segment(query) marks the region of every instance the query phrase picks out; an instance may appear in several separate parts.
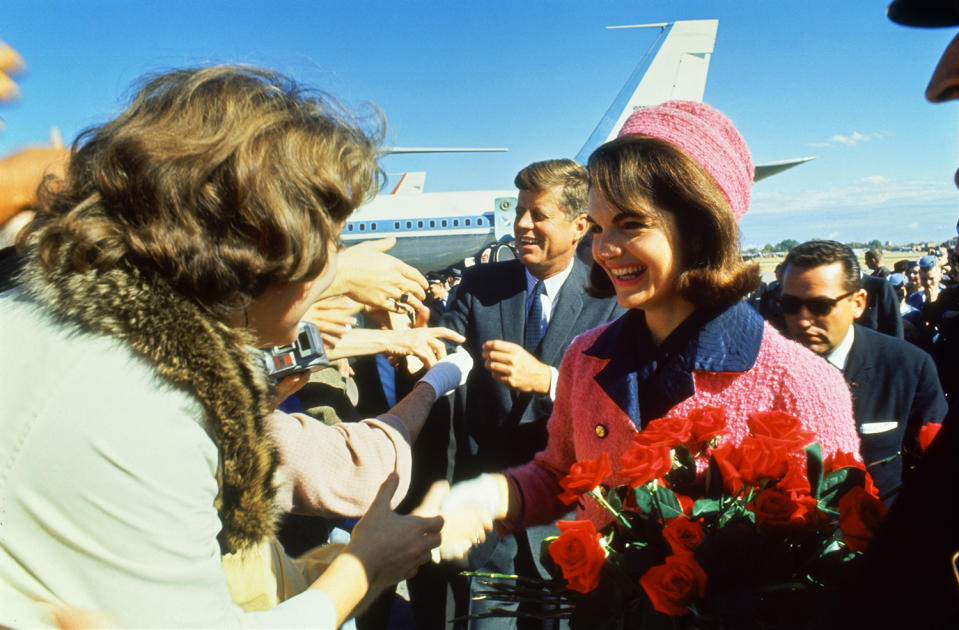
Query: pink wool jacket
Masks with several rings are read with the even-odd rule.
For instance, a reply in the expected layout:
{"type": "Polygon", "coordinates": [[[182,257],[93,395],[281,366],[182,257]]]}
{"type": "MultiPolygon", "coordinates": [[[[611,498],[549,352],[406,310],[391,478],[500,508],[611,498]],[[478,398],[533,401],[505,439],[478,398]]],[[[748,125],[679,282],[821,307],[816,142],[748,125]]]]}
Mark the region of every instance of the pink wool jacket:
{"type": "MultiPolygon", "coordinates": [[[[610,488],[627,482],[615,472],[621,466],[620,457],[631,445],[633,435],[651,420],[668,415],[682,415],[700,407],[713,406],[726,409],[727,429],[724,437],[738,444],[748,433],[746,418],[753,411],[781,410],[795,415],[821,445],[825,458],[839,450],[859,456],[859,441],[852,413],[850,395],[841,372],[804,347],[781,336],[744,302],[716,314],[693,314],[657,348],[651,340],[641,311],[632,311],[613,322],[584,333],[571,344],[561,364],[555,407],[548,424],[548,445],[531,463],[507,471],[510,487],[510,517],[500,525],[502,533],[554,521],[570,509],[557,500],[561,481],[575,461],[594,459],[608,452],[614,473],[602,483],[610,488]]],[[[590,519],[599,527],[609,521],[608,513],[591,498],[582,498],[577,519],[590,519]]]]}

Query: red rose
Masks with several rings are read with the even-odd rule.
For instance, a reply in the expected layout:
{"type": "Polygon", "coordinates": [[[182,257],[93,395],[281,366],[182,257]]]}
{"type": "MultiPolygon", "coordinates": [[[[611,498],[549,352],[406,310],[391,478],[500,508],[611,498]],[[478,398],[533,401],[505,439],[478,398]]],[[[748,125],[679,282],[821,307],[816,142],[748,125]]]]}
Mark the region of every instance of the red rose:
{"type": "Polygon", "coordinates": [[[628,479],[630,487],[635,488],[666,474],[672,469],[671,449],[663,444],[651,446],[640,443],[635,443],[620,457],[623,468],[619,471],[620,475],[628,479]]]}
{"type": "Polygon", "coordinates": [[[594,460],[585,460],[577,462],[572,465],[568,474],[559,482],[564,492],[559,495],[559,500],[566,504],[572,504],[583,494],[595,488],[605,479],[613,473],[608,453],[603,452],[600,457],[594,460]]]}
{"type": "Polygon", "coordinates": [[[689,419],[692,423],[692,435],[690,439],[691,452],[696,451],[704,444],[719,436],[723,431],[726,425],[726,415],[723,409],[715,407],[705,407],[694,410],[689,413],[689,419]]]}
{"type": "Polygon", "coordinates": [[[799,463],[793,459],[789,459],[787,463],[787,470],[786,475],[777,483],[777,488],[786,492],[798,494],[808,494],[812,491],[804,465],[799,463]]]}
{"type": "Polygon", "coordinates": [[[677,499],[684,513],[688,516],[692,516],[692,511],[694,507],[694,500],[690,497],[681,494],[677,494],[677,499]]]}
{"type": "Polygon", "coordinates": [[[855,455],[841,451],[837,451],[825,460],[824,465],[826,472],[833,472],[842,468],[850,467],[865,470],[864,464],[855,457],[855,455]]]}
{"type": "Polygon", "coordinates": [[[740,458],[738,451],[730,442],[724,441],[720,446],[712,450],[711,454],[718,467],[723,479],[723,484],[726,491],[731,494],[737,493],[740,489],[742,485],[742,477],[739,472],[738,466],[740,458]]]}
{"type": "Polygon", "coordinates": [[[924,452],[943,426],[941,423],[927,423],[921,427],[919,435],[919,441],[920,449],[924,452]]]}
{"type": "Polygon", "coordinates": [[[689,441],[693,430],[693,424],[689,418],[678,416],[668,416],[650,422],[647,426],[634,437],[634,441],[647,445],[654,445],[665,444],[671,448],[689,441]]]}
{"type": "Polygon", "coordinates": [[[865,491],[872,496],[879,499],[879,489],[875,486],[874,481],[870,473],[867,471],[865,474],[864,487],[865,491]]]}
{"type": "Polygon", "coordinates": [[[861,551],[866,548],[881,520],[887,512],[887,507],[883,502],[872,496],[864,488],[855,486],[839,499],[839,517],[838,522],[843,534],[843,540],[852,551],[861,551]]]}
{"type": "Polygon", "coordinates": [[[669,556],[664,564],[652,567],[641,577],[640,583],[657,611],[672,616],[685,615],[689,613],[688,607],[696,598],[704,596],[707,576],[691,554],[669,556]]]}
{"type": "Polygon", "coordinates": [[[801,527],[811,523],[811,517],[815,514],[816,500],[811,497],[800,498],[782,490],[769,488],[762,491],[757,495],[751,507],[755,514],[757,525],[768,529],[775,529],[789,527],[801,527]]]}
{"type": "Polygon", "coordinates": [[[781,443],[764,436],[753,437],[748,435],[738,446],[740,457],[738,469],[744,483],[752,485],[759,485],[762,480],[767,479],[773,480],[778,479],[787,474],[788,462],[785,446],[781,443]]]}
{"type": "Polygon", "coordinates": [[[678,555],[689,554],[700,545],[705,535],[702,525],[696,521],[692,521],[684,517],[678,517],[669,520],[661,532],[669,544],[674,554],[678,555]]]}
{"type": "Polygon", "coordinates": [[[773,410],[772,411],[758,412],[751,413],[748,417],[747,423],[753,436],[770,438],[785,443],[787,451],[802,450],[813,441],[814,434],[803,430],[799,419],[792,415],[781,411],[773,410]]]}
{"type": "Polygon", "coordinates": [[[606,555],[600,541],[601,537],[591,521],[558,521],[557,525],[561,532],[560,536],[548,546],[548,552],[555,563],[560,567],[570,589],[583,593],[587,593],[595,589],[599,584],[600,574],[606,555]]]}

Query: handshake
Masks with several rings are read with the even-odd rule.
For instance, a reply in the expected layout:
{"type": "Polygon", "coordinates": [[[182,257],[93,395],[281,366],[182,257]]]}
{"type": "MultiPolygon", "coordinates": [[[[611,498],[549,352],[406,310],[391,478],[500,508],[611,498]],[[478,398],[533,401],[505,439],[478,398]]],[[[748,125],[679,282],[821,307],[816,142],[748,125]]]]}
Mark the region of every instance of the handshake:
{"type": "Polygon", "coordinates": [[[414,513],[419,516],[443,516],[444,522],[441,533],[441,545],[431,551],[433,561],[438,563],[442,560],[456,560],[465,557],[471,548],[483,542],[488,532],[492,532],[494,520],[506,517],[508,505],[508,488],[505,476],[501,474],[483,474],[478,477],[455,484],[451,489],[445,480],[434,483],[421,504],[414,513]]]}

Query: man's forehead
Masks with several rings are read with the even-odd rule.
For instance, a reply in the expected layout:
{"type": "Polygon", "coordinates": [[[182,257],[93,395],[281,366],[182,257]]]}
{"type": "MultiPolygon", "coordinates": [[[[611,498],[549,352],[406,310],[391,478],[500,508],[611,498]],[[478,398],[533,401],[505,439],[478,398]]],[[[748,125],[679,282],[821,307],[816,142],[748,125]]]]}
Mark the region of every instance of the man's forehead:
{"type": "Polygon", "coordinates": [[[812,267],[801,267],[791,264],[787,265],[783,278],[784,290],[786,285],[797,290],[806,289],[828,290],[832,288],[841,288],[843,280],[843,269],[841,261],[812,267]]]}

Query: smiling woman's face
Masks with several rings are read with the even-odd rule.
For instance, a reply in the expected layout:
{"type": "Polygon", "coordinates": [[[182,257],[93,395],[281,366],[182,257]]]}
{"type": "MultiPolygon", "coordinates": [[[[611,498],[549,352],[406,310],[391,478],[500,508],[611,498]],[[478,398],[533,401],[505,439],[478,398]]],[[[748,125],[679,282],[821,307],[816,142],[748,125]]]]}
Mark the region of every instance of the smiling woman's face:
{"type": "Polygon", "coordinates": [[[598,190],[592,188],[589,193],[589,212],[590,228],[593,234],[592,253],[595,261],[604,269],[615,289],[618,303],[625,308],[648,310],[669,308],[682,299],[677,290],[677,282],[681,269],[680,257],[677,245],[675,222],[670,212],[656,213],[662,217],[654,221],[653,213],[639,213],[625,212],[608,202],[598,190]]]}

